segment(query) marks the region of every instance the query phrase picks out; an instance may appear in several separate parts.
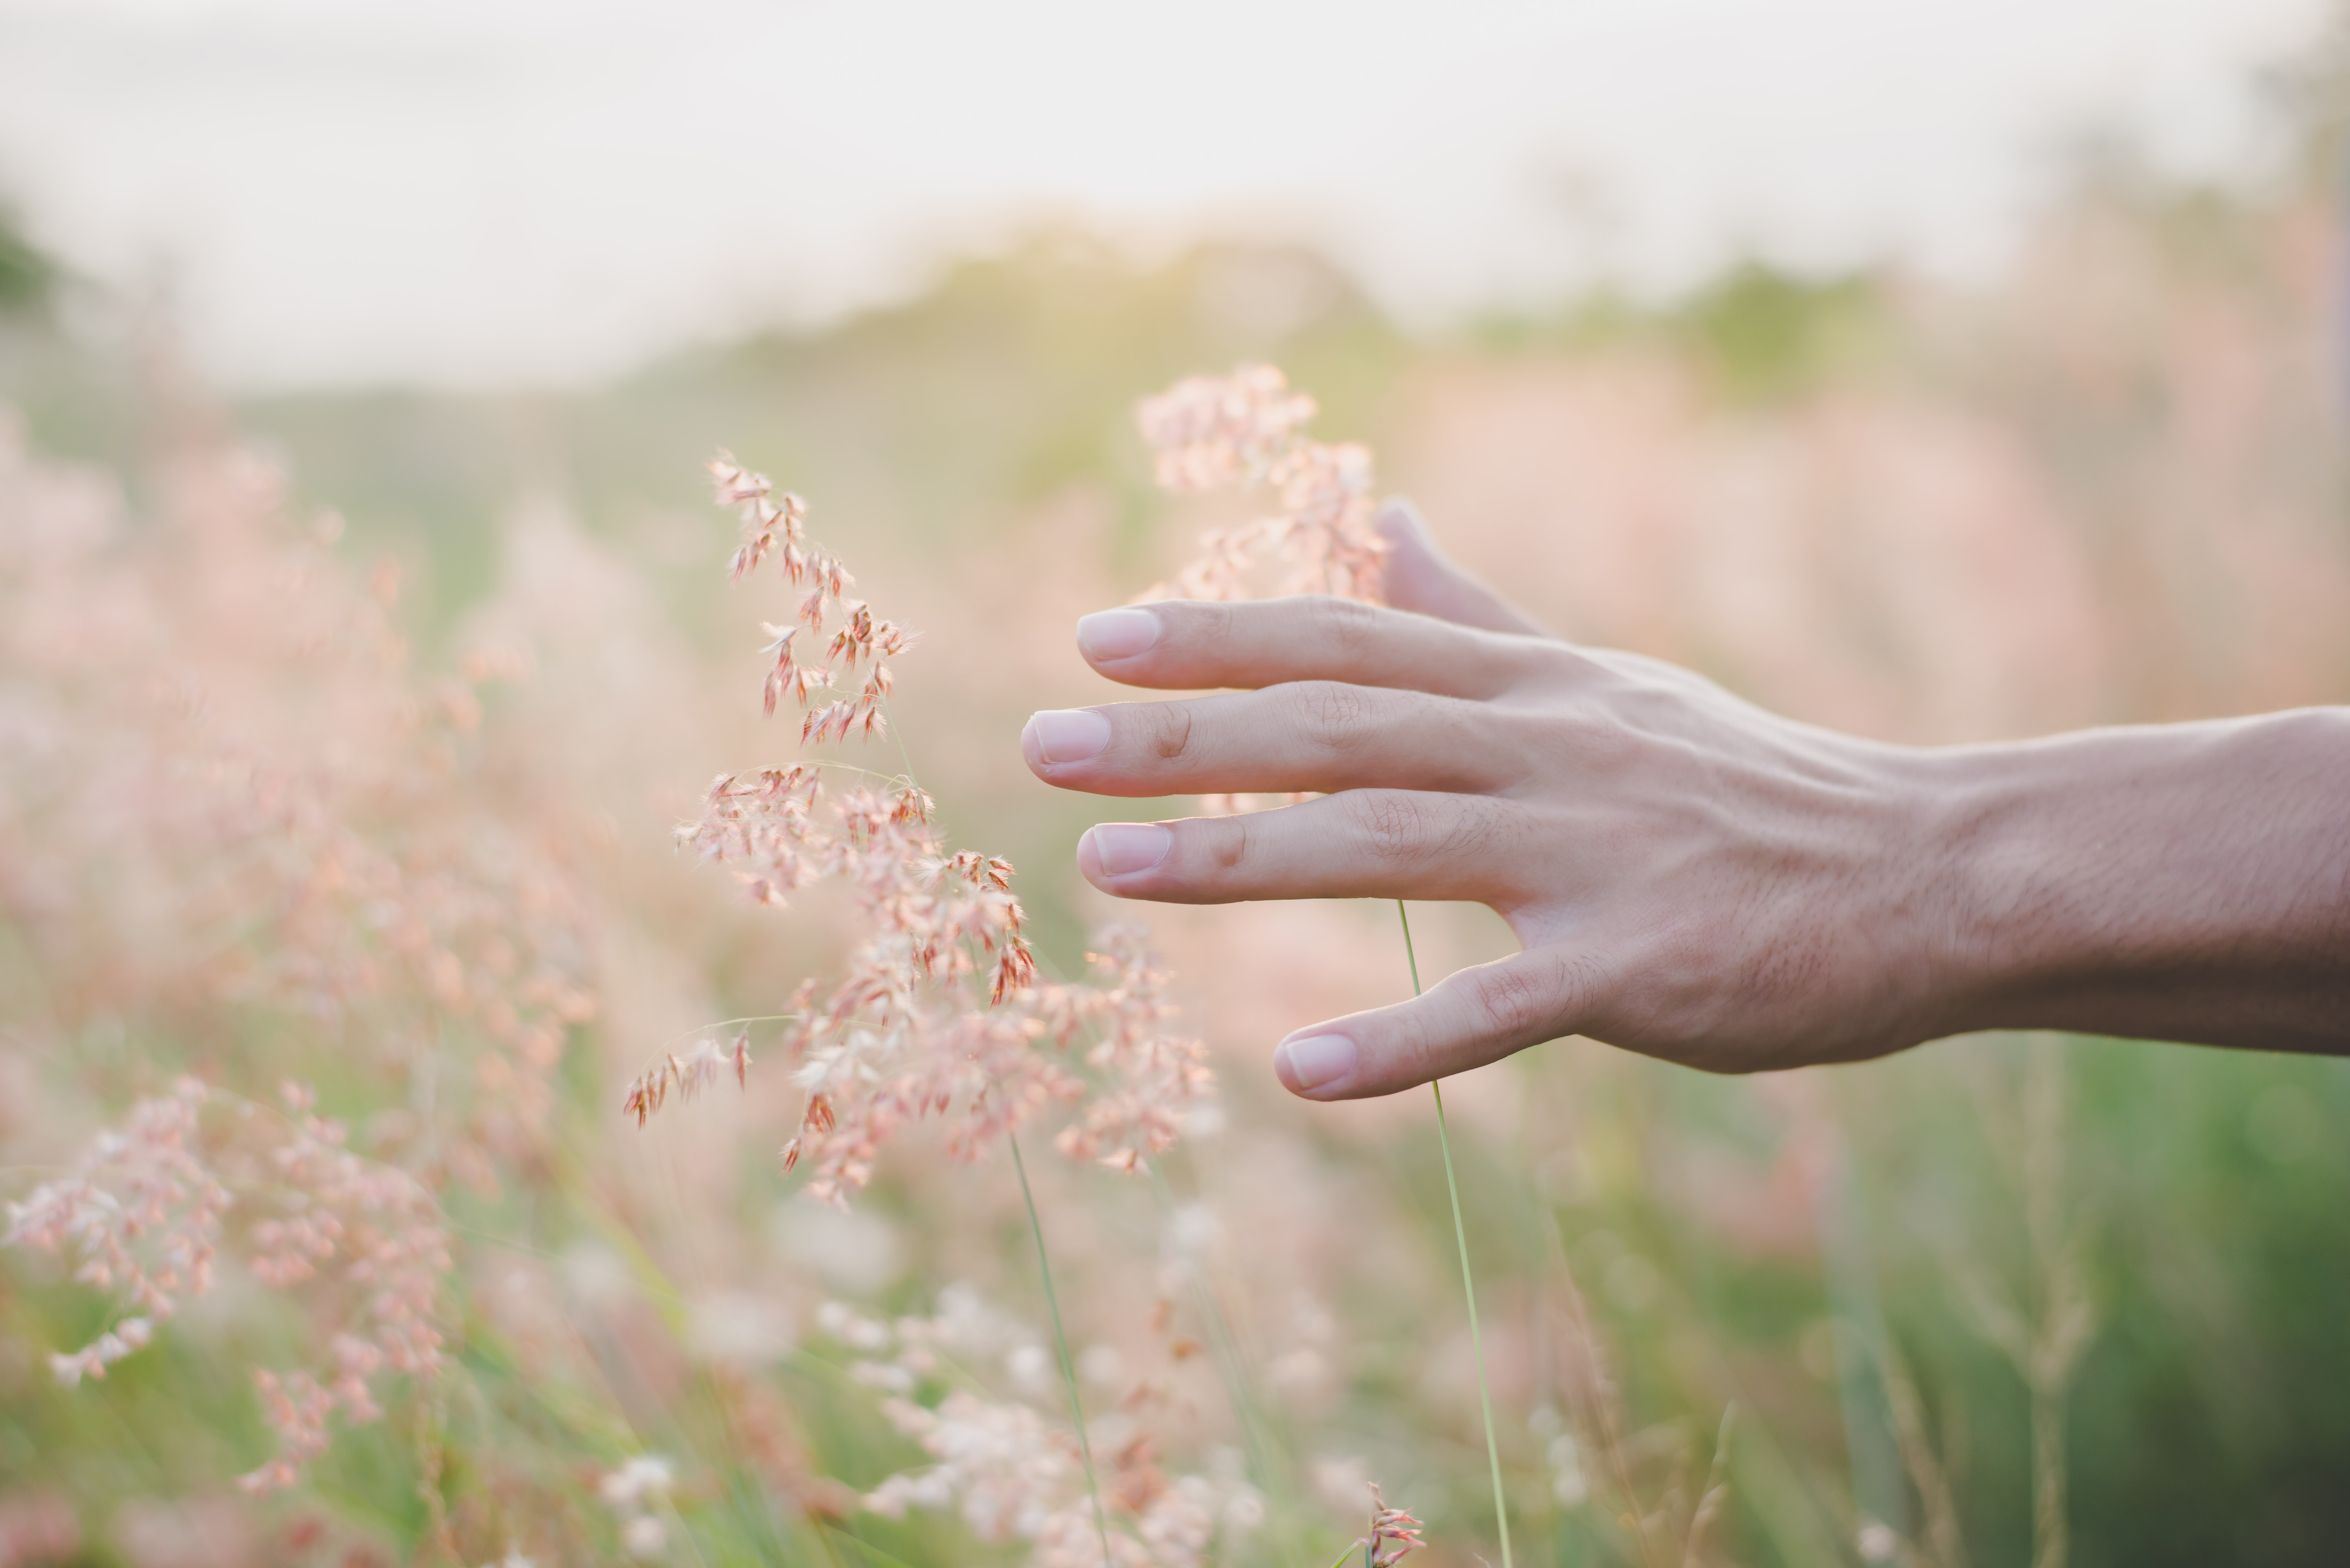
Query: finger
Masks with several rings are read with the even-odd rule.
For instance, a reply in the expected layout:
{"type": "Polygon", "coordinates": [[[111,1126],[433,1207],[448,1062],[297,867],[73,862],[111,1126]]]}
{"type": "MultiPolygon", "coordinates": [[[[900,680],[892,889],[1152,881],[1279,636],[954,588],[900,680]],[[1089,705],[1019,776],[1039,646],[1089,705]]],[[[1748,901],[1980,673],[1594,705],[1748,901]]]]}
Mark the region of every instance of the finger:
{"type": "Polygon", "coordinates": [[[1488,1064],[1528,1046],[1588,1029],[1601,979],[1597,965],[1578,961],[1555,948],[1538,948],[1498,961],[1458,971],[1410,1002],[1354,1014],[1293,1033],[1274,1049],[1275,1075],[1294,1094],[1320,1101],[1386,1096],[1488,1064]]]}
{"type": "Polygon", "coordinates": [[[1260,688],[1290,681],[1320,680],[1471,698],[1496,696],[1523,678],[1532,664],[1533,649],[1524,640],[1409,612],[1320,595],[1251,602],[1165,601],[1089,614],[1076,624],[1079,649],[1097,670],[1122,683],[1160,689],[1260,688]]]}
{"type": "Polygon", "coordinates": [[[1080,837],[1078,868],[1093,886],[1115,896],[1179,903],[1218,903],[1258,899],[1369,897],[1482,901],[1522,896],[1517,868],[1529,863],[1534,827],[1518,807],[1482,796],[1388,790],[1358,790],[1266,812],[1149,824],[1101,824],[1080,837]]]}
{"type": "Polygon", "coordinates": [[[1384,587],[1389,605],[1463,626],[1512,634],[1546,636],[1544,629],[1441,554],[1423,518],[1409,499],[1394,498],[1382,508],[1376,525],[1390,547],[1385,565],[1384,587]]]}
{"type": "Polygon", "coordinates": [[[1036,775],[1061,787],[1135,798],[1180,794],[1328,792],[1362,787],[1469,792],[1509,787],[1526,771],[1502,736],[1503,726],[1483,705],[1450,698],[1321,681],[1300,681],[1260,691],[1186,700],[1037,712],[1023,730],[1023,753],[1036,775]]]}

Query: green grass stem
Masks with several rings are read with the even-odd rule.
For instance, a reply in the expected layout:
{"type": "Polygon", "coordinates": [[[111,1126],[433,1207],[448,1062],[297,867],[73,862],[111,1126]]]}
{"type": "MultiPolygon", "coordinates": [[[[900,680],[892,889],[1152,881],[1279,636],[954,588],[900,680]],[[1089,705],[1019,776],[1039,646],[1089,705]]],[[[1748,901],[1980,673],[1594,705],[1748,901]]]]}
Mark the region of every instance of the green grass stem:
{"type": "Polygon", "coordinates": [[[1035,1243],[1041,1276],[1054,1332],[1055,1341],[1100,1537],[1104,1564],[1114,1563],[1107,1540],[1107,1521],[1082,1409],[1082,1405],[1074,1365],[1050,1271],[1046,1246],[1037,1209],[1015,1137],[1006,1135],[1035,1243]]]}
{"type": "MultiPolygon", "coordinates": [[[[1440,1142],[1459,1255],[1479,1387],[1503,1563],[1503,1568],[1513,1568],[1503,1481],[1469,1254],[1454,1164],[1451,1157],[1440,1080],[1430,1080],[1440,1142]]],[[[1405,904],[1399,898],[1397,904],[1415,997],[1423,993],[1405,904]]]]}

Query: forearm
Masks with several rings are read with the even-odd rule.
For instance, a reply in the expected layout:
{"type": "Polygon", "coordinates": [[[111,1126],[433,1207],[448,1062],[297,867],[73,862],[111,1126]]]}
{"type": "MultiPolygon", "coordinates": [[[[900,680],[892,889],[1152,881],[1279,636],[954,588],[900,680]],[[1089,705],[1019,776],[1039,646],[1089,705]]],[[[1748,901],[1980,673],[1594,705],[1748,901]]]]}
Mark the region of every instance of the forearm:
{"type": "Polygon", "coordinates": [[[1988,1028],[2039,1028],[2269,1049],[2350,1054],[2350,709],[2317,709],[2220,722],[2089,732],[2027,744],[1928,753],[1918,759],[1928,841],[1948,894],[1934,943],[1945,1010],[1933,1033],[1988,1028]]]}

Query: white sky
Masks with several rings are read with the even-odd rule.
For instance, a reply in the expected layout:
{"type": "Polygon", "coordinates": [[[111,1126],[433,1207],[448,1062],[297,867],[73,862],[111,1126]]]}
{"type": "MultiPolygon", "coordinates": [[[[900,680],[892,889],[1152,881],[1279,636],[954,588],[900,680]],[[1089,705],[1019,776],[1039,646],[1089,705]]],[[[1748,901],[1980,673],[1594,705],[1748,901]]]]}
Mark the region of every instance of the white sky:
{"type": "Polygon", "coordinates": [[[2210,171],[2252,157],[2247,73],[2316,35],[2326,0],[1449,0],[1443,5],[1210,0],[1146,6],[1110,0],[0,0],[0,174],[43,240],[94,275],[139,286],[164,279],[209,369],[241,387],[401,379],[467,384],[595,378],[681,341],[777,318],[808,320],[916,287],[942,255],[984,248],[1044,218],[1079,219],[1149,251],[1207,233],[1319,242],[1411,320],[1548,294],[1596,265],[1653,288],[1688,279],[1742,244],[1819,265],[1889,256],[1958,273],[1995,264],[2064,137],[2091,127],[2130,126],[2174,165],[2210,171]]]}

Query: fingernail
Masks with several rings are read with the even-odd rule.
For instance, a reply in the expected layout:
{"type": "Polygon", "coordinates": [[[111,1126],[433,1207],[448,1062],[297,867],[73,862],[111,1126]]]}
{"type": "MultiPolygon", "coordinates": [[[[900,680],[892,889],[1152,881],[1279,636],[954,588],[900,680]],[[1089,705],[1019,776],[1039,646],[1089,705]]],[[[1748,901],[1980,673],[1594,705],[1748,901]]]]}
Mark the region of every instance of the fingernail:
{"type": "Polygon", "coordinates": [[[1146,609],[1124,607],[1085,615],[1076,622],[1076,639],[1085,655],[1097,659],[1127,658],[1141,652],[1154,645],[1162,630],[1159,617],[1146,609]]]}
{"type": "Polygon", "coordinates": [[[1357,1044],[1342,1034],[1319,1034],[1290,1040],[1278,1046],[1276,1064],[1295,1092],[1309,1093],[1353,1075],[1359,1062],[1357,1044]]]}
{"type": "Polygon", "coordinates": [[[1027,732],[1035,742],[1041,761],[1048,764],[1074,763],[1090,759],[1102,751],[1110,740],[1111,727],[1106,717],[1090,710],[1039,711],[1028,721],[1027,732]]]}
{"type": "Polygon", "coordinates": [[[1376,518],[1376,524],[1381,532],[1392,537],[1399,534],[1431,547],[1430,534],[1425,522],[1411,501],[1407,497],[1394,496],[1384,502],[1376,518]]]}
{"type": "Polygon", "coordinates": [[[1147,824],[1102,824],[1088,830],[1087,837],[1091,840],[1096,862],[1103,875],[1114,877],[1152,868],[1164,860],[1172,845],[1172,831],[1164,826],[1147,824]]]}

